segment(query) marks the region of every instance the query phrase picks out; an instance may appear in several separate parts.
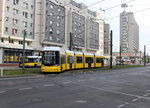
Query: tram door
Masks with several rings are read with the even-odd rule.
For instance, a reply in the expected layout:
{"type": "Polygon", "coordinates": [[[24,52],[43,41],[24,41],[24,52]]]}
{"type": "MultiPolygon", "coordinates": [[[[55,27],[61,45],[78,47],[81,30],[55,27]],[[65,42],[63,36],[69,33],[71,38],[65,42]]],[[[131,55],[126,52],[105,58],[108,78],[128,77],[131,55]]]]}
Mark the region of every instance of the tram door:
{"type": "Polygon", "coordinates": [[[91,67],[91,63],[88,63],[88,67],[90,68],[91,67]]]}
{"type": "Polygon", "coordinates": [[[74,57],[75,56],[68,56],[68,62],[70,66],[68,67],[71,69],[73,69],[74,57]]]}
{"type": "Polygon", "coordinates": [[[72,62],[70,65],[70,69],[72,69],[72,62]]]}
{"type": "Polygon", "coordinates": [[[91,68],[92,67],[93,59],[92,57],[86,57],[86,63],[88,64],[88,68],[91,68]]]}

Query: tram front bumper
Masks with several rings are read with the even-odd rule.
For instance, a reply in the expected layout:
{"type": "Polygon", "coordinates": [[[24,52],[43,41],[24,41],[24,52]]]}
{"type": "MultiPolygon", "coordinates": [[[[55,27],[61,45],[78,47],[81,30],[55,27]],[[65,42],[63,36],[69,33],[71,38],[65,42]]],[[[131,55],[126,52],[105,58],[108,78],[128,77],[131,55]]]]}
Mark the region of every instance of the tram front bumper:
{"type": "Polygon", "coordinates": [[[60,72],[61,70],[60,66],[41,66],[41,72],[60,72]]]}

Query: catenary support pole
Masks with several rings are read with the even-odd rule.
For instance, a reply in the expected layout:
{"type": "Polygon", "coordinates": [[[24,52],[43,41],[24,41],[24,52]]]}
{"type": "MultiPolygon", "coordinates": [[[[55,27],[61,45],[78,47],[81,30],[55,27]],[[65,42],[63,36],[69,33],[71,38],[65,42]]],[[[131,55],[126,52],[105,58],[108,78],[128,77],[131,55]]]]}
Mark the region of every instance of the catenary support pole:
{"type": "Polygon", "coordinates": [[[113,44],[112,45],[113,41],[112,37],[113,33],[111,29],[110,38],[110,69],[112,69],[112,50],[113,52],[112,48],[113,44]]]}
{"type": "Polygon", "coordinates": [[[144,45],[144,66],[146,66],[146,45],[144,45]]]}
{"type": "Polygon", "coordinates": [[[26,34],[26,30],[24,30],[23,43],[23,65],[22,67],[24,70],[25,66],[25,40],[26,34]]]}

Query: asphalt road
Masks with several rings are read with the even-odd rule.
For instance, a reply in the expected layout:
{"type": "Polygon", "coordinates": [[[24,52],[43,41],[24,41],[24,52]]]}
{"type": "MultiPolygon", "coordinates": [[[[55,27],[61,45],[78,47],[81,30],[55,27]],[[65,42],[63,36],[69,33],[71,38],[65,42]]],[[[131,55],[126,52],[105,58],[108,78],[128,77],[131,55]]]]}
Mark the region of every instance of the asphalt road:
{"type": "Polygon", "coordinates": [[[108,71],[108,70],[96,72],[78,73],[65,73],[53,75],[53,74],[45,76],[41,75],[40,76],[24,77],[2,78],[0,78],[0,108],[150,108],[150,66],[135,68],[115,70],[108,71]]]}

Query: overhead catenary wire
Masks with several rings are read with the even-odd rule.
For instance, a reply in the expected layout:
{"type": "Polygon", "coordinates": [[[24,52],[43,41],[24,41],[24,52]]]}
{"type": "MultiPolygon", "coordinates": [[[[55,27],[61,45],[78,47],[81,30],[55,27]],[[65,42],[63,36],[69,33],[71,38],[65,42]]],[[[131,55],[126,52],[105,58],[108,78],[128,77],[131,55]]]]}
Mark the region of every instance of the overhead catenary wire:
{"type": "MultiPolygon", "coordinates": [[[[121,6],[121,4],[116,5],[105,9],[104,8],[105,11],[108,10],[121,6]]],[[[131,0],[126,2],[124,3],[126,4],[134,1],[136,0],[131,0]]]]}
{"type": "MultiPolygon", "coordinates": [[[[150,10],[150,8],[147,8],[139,10],[132,12],[134,13],[138,13],[144,11],[150,10]]],[[[115,17],[111,17],[104,20],[106,20],[115,19],[113,18],[118,18],[120,16],[113,16],[115,17]]]]}

